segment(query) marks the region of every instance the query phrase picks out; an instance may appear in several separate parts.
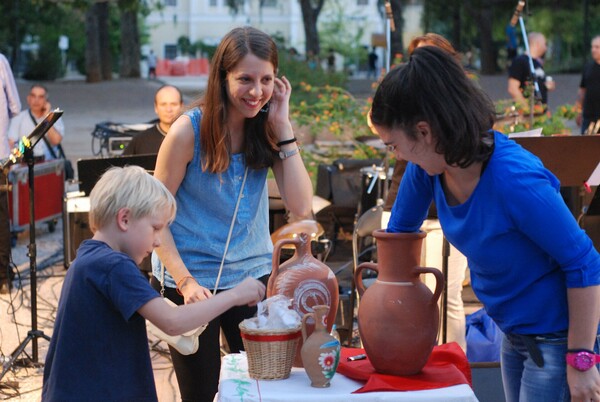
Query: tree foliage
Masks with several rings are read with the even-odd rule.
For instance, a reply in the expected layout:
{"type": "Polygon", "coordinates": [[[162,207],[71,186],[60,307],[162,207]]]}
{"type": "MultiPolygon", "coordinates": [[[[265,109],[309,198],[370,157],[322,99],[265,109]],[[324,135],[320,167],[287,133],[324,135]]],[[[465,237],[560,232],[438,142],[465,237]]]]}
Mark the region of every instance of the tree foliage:
{"type": "MultiPolygon", "coordinates": [[[[427,32],[436,32],[449,38],[457,49],[464,52],[476,49],[480,51],[482,73],[494,73],[505,65],[505,48],[506,40],[505,29],[511,18],[516,4],[515,0],[427,0],[424,4],[423,28],[427,32]]],[[[589,41],[593,35],[600,34],[600,3],[588,0],[539,0],[534,3],[528,1],[522,16],[527,32],[538,31],[547,36],[550,48],[546,58],[548,71],[580,71],[583,62],[589,55],[589,41]],[[588,10],[584,13],[584,6],[587,2],[588,10]],[[585,31],[586,19],[589,32],[585,31]]],[[[517,30],[520,46],[524,47],[519,23],[517,30]]]]}
{"type": "Polygon", "coordinates": [[[354,15],[349,15],[345,13],[344,5],[341,0],[329,0],[329,6],[324,12],[328,18],[319,24],[319,36],[321,43],[323,49],[333,49],[335,52],[344,56],[346,66],[352,63],[357,64],[366,60],[367,51],[361,44],[361,39],[365,32],[364,22],[361,22],[361,16],[359,12],[354,15]]]}

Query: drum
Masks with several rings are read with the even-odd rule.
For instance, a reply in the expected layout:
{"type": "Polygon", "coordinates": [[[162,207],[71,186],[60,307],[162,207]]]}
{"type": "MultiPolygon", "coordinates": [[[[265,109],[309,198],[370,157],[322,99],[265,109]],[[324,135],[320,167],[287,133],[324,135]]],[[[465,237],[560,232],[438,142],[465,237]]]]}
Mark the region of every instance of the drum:
{"type": "Polygon", "coordinates": [[[377,205],[377,200],[380,199],[384,200],[387,195],[387,191],[390,185],[393,172],[393,168],[389,167],[387,173],[384,167],[376,166],[368,166],[360,169],[362,177],[362,188],[360,208],[360,213],[361,213],[377,205]]]}

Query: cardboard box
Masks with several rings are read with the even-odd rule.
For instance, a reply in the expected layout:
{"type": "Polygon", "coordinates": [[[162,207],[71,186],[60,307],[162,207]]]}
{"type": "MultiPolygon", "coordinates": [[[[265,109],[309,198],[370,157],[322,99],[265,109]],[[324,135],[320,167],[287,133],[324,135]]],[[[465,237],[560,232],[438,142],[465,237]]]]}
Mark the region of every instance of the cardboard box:
{"type": "MultiPolygon", "coordinates": [[[[64,160],[52,160],[38,163],[34,165],[34,210],[35,224],[48,222],[62,217],[64,186],[64,160]]],[[[9,192],[9,215],[11,227],[11,231],[16,232],[28,228],[30,220],[29,177],[29,167],[23,163],[12,167],[8,175],[9,186],[13,186],[9,192]]]]}

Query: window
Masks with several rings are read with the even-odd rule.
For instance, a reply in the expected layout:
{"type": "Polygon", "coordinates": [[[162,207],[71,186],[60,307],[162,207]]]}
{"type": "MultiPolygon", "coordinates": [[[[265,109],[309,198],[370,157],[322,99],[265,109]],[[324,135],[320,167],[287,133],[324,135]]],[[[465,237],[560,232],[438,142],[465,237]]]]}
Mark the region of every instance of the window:
{"type": "Polygon", "coordinates": [[[165,6],[177,6],[177,0],[163,0],[165,6]]]}
{"type": "Polygon", "coordinates": [[[357,0],[357,5],[362,6],[368,5],[369,4],[369,0],[357,0]]]}
{"type": "Polygon", "coordinates": [[[172,60],[176,58],[177,56],[177,45],[173,44],[166,44],[164,48],[165,59],[172,60]]]}
{"type": "Polygon", "coordinates": [[[262,6],[265,8],[276,8],[277,6],[277,0],[263,0],[262,2],[262,6]]]}
{"type": "Polygon", "coordinates": [[[209,0],[209,6],[211,7],[215,7],[219,4],[217,4],[217,0],[209,0]]]}

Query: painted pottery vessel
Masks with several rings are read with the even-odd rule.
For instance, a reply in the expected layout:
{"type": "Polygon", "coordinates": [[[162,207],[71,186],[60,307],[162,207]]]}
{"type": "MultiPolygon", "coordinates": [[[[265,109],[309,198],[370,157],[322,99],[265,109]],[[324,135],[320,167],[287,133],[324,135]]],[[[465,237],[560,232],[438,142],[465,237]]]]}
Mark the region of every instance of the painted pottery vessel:
{"type": "Polygon", "coordinates": [[[355,281],[360,298],[358,313],[358,327],[365,351],[375,370],[380,373],[398,375],[416,375],[425,365],[436,342],[439,324],[439,311],[437,303],[444,285],[443,275],[439,269],[419,267],[422,242],[426,235],[424,232],[414,233],[389,233],[384,230],[375,230],[373,235],[377,242],[378,264],[364,263],[359,265],[355,273],[355,281]],[[361,274],[364,269],[371,269],[377,272],[377,280],[365,290],[361,274]],[[419,274],[433,274],[437,280],[434,294],[419,279],[419,274]]]}
{"type": "MultiPolygon", "coordinates": [[[[329,307],[327,318],[327,331],[331,331],[337,311],[339,299],[339,291],[337,279],[329,267],[311,255],[311,238],[304,232],[292,239],[282,239],[274,245],[272,272],[267,285],[267,298],[277,294],[282,294],[291,299],[293,307],[301,317],[308,313],[312,313],[315,305],[325,305],[329,307]],[[296,247],[295,253],[290,259],[279,265],[280,253],[283,246],[292,244],[296,247]]],[[[299,342],[294,367],[302,367],[302,360],[300,351],[303,343],[299,342]]],[[[307,335],[311,334],[314,328],[314,323],[311,318],[307,324],[307,335]]]]}
{"type": "Polygon", "coordinates": [[[335,373],[339,362],[341,346],[339,340],[332,336],[327,329],[327,320],[329,307],[325,305],[313,306],[314,312],[305,314],[302,320],[302,331],[303,345],[301,349],[301,353],[302,359],[306,373],[311,381],[311,386],[321,388],[329,387],[332,379],[335,373]],[[316,322],[314,330],[310,336],[307,336],[307,320],[311,318],[316,322]]]}

